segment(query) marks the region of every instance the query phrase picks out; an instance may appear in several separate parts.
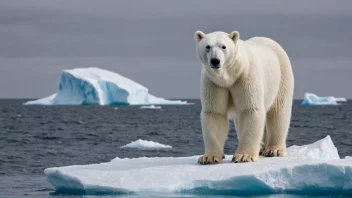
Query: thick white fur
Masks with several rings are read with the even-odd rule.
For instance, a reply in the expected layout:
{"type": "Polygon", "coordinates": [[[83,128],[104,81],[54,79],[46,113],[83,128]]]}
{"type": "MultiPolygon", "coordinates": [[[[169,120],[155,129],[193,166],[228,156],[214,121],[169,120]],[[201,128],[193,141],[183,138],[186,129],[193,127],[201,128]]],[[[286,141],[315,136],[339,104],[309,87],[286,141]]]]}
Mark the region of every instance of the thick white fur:
{"type": "Polygon", "coordinates": [[[294,84],[294,78],[289,58],[284,49],[276,42],[271,39],[263,37],[256,37],[243,41],[239,39],[240,34],[236,31],[229,34],[222,32],[215,32],[206,34],[198,30],[195,34],[197,46],[197,52],[203,65],[201,77],[201,101],[202,105],[201,118],[202,130],[205,147],[205,155],[199,158],[199,163],[204,164],[221,162],[224,154],[224,144],[227,138],[230,118],[234,118],[238,141],[238,147],[232,161],[241,162],[257,161],[260,152],[263,156],[284,156],[286,152],[286,139],[290,123],[294,84]],[[220,59],[220,68],[216,69],[211,67],[210,58],[220,59]],[[264,135],[265,126],[266,131],[264,135]]]}

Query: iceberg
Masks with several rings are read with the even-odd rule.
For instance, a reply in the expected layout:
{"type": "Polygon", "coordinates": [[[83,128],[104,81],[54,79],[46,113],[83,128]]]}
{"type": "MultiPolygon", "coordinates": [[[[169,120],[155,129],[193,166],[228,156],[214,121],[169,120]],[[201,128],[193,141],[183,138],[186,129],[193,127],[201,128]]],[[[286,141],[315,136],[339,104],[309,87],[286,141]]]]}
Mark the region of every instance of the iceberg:
{"type": "Polygon", "coordinates": [[[185,195],[189,194],[204,195],[257,195],[287,193],[294,194],[332,194],[343,195],[352,194],[352,158],[340,159],[338,152],[329,135],[328,136],[312,144],[301,146],[292,146],[287,149],[288,155],[284,157],[275,157],[271,158],[260,157],[259,162],[231,164],[232,155],[227,155],[223,163],[214,165],[201,165],[196,163],[199,156],[183,157],[166,157],[116,158],[106,163],[47,168],[44,172],[48,180],[56,189],[53,194],[109,195],[118,194],[159,195],[185,195]]]}
{"type": "Polygon", "coordinates": [[[151,106],[142,106],[139,108],[144,109],[161,109],[161,106],[149,105],[151,106]]]}
{"type": "Polygon", "coordinates": [[[332,96],[324,97],[320,97],[312,93],[305,93],[303,103],[302,101],[301,105],[339,105],[338,101],[339,102],[345,102],[347,101],[346,98],[340,97],[336,98],[332,96]]]}
{"type": "Polygon", "coordinates": [[[93,67],[87,68],[79,68],[62,71],[59,81],[58,92],[48,97],[24,103],[24,105],[83,105],[90,104],[109,105],[113,104],[134,105],[150,105],[154,104],[163,105],[180,105],[187,104],[187,101],[173,100],[168,100],[151,95],[146,87],[123,76],[113,72],[93,67]]]}
{"type": "Polygon", "coordinates": [[[150,141],[139,139],[138,140],[130,143],[121,147],[122,148],[129,148],[146,149],[171,149],[172,147],[173,146],[161,144],[157,142],[150,141]]]}

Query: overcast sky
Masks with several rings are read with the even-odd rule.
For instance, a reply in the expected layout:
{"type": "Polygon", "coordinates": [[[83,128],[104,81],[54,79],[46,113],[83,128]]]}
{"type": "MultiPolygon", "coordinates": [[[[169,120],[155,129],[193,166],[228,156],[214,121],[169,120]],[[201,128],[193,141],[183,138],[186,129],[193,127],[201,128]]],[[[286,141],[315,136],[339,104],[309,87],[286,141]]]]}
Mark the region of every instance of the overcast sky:
{"type": "Polygon", "coordinates": [[[256,36],[266,36],[278,41],[288,53],[292,61],[295,79],[295,98],[302,98],[305,92],[311,92],[321,95],[345,96],[352,99],[352,10],[352,1],[310,0],[273,1],[263,0],[254,1],[174,0],[123,1],[85,0],[66,1],[44,0],[27,1],[0,0],[0,98],[36,98],[46,96],[56,92],[60,73],[63,69],[94,66],[110,70],[130,78],[148,87],[152,94],[168,98],[199,98],[199,82],[201,65],[196,53],[193,37],[195,30],[201,30],[206,33],[213,31],[239,31],[243,40],[256,36]]]}

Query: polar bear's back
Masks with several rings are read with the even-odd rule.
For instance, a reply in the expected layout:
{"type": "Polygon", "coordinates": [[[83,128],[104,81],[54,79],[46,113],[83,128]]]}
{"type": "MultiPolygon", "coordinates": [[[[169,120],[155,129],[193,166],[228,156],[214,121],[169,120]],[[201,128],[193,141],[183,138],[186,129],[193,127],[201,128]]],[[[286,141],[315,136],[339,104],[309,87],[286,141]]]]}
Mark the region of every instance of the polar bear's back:
{"type": "Polygon", "coordinates": [[[269,38],[263,37],[254,37],[247,40],[243,41],[249,51],[251,51],[256,59],[257,64],[254,65],[262,68],[256,68],[262,71],[263,76],[264,80],[266,107],[269,108],[273,105],[280,105],[275,103],[293,97],[294,79],[290,60],[286,52],[279,43],[269,38]]]}
{"type": "MultiPolygon", "coordinates": [[[[279,43],[278,44],[275,40],[265,37],[253,37],[249,39],[244,41],[243,41],[251,50],[252,52],[256,53],[256,56],[259,56],[258,51],[261,51],[260,54],[264,54],[268,56],[269,54],[269,57],[271,53],[278,58],[280,62],[283,61],[289,61],[289,58],[286,52],[279,43]]],[[[291,67],[290,61],[289,63],[289,67],[291,67]]]]}

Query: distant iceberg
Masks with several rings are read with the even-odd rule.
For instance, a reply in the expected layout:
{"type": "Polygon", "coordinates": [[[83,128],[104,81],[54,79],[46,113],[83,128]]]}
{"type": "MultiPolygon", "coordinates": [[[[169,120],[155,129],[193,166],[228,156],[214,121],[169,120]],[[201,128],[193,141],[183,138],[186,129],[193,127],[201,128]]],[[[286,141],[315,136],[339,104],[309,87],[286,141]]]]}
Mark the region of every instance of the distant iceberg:
{"type": "Polygon", "coordinates": [[[336,98],[332,96],[324,97],[320,97],[312,93],[305,93],[303,103],[302,101],[301,105],[339,105],[338,101],[339,102],[345,102],[347,101],[346,98],[341,97],[337,98],[336,98]]]}
{"type": "Polygon", "coordinates": [[[142,106],[139,108],[144,109],[161,109],[161,106],[150,105],[148,106],[142,106]]]}
{"type": "Polygon", "coordinates": [[[174,196],[178,194],[223,195],[261,195],[285,193],[298,194],[347,195],[352,193],[352,158],[340,159],[336,148],[331,140],[330,136],[311,144],[303,146],[292,146],[287,149],[288,155],[284,157],[260,157],[259,162],[231,164],[232,155],[227,155],[222,164],[212,165],[200,165],[196,163],[199,156],[185,157],[147,157],[127,159],[117,158],[107,163],[49,168],[45,169],[44,172],[48,180],[56,189],[55,193],[61,194],[106,195],[130,193],[140,195],[153,195],[174,196]]]}
{"type": "Polygon", "coordinates": [[[161,144],[157,142],[149,141],[140,139],[136,141],[135,141],[121,147],[122,148],[128,148],[145,149],[171,149],[172,147],[173,146],[161,144]]]}
{"type": "Polygon", "coordinates": [[[149,105],[153,104],[162,105],[180,105],[187,104],[187,101],[173,100],[168,100],[154,96],[148,93],[148,89],[145,87],[127,78],[116,73],[101,69],[92,67],[88,68],[79,68],[62,71],[60,78],[58,92],[48,97],[24,103],[24,105],[81,105],[90,104],[109,105],[113,104],[136,105],[149,105]]]}

